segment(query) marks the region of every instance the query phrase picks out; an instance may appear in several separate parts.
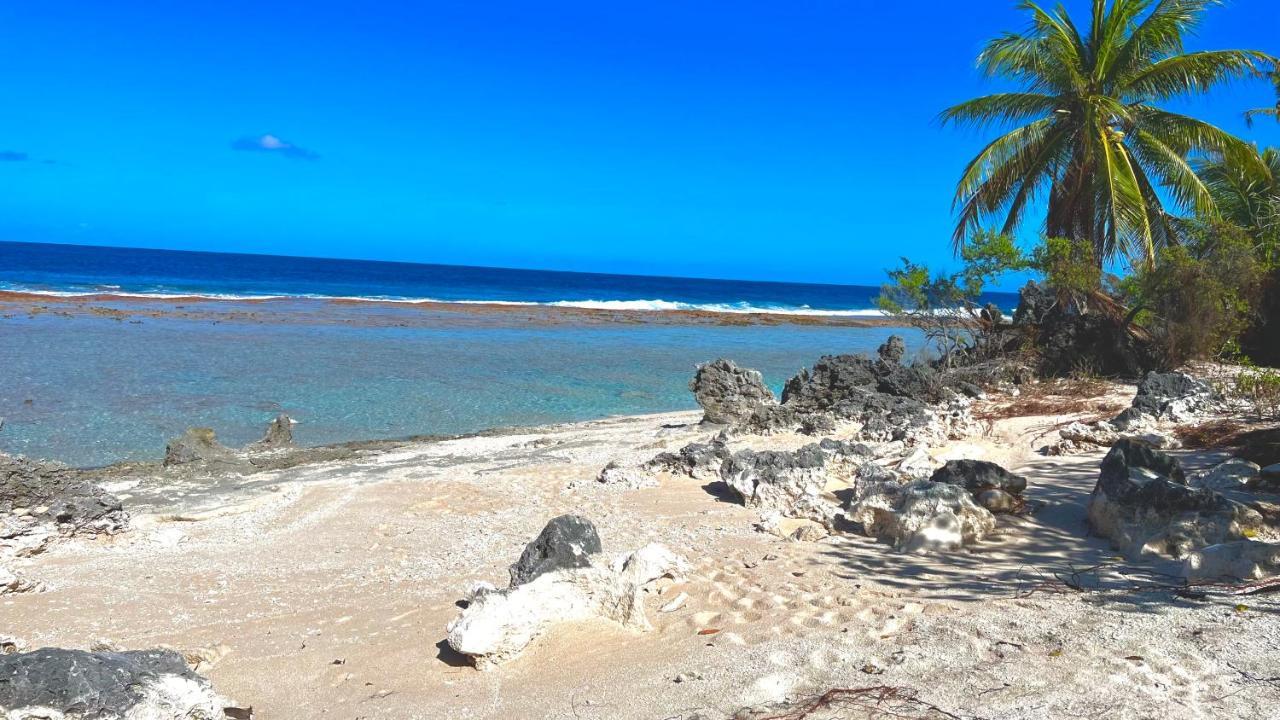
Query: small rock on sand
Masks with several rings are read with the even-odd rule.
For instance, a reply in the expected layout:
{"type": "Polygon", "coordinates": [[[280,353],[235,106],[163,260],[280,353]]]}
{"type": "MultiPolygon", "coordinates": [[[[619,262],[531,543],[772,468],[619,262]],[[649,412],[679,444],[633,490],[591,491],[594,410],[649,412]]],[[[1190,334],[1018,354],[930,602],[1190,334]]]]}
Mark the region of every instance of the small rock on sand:
{"type": "Polygon", "coordinates": [[[543,574],[555,570],[586,567],[590,565],[589,556],[602,552],[601,541],[594,525],[586,518],[574,515],[563,515],[553,519],[546,525],[537,538],[528,544],[519,559],[510,569],[510,586],[513,588],[531,581],[543,574]]]}

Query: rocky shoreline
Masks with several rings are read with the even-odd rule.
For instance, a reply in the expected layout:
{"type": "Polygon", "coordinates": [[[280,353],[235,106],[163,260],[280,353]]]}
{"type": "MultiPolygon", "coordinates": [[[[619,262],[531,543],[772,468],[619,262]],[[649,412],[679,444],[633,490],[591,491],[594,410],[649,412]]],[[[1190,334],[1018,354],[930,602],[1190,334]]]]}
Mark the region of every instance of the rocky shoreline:
{"type": "Polygon", "coordinates": [[[1277,649],[1272,590],[1280,573],[1280,468],[1181,446],[1176,430],[1240,414],[1210,383],[1187,374],[1149,374],[1135,390],[1111,383],[1103,392],[1128,408],[1117,414],[1008,412],[1038,391],[1040,383],[974,382],[903,362],[902,343],[891,338],[875,356],[826,356],[791,379],[778,399],[754,372],[724,359],[700,366],[689,384],[702,412],[609,420],[427,441],[306,449],[295,447],[289,417],[275,418],[261,440],[239,449],[222,446],[211,429],[193,429],[169,443],[164,462],[85,471],[5,456],[0,467],[0,649],[0,704],[11,717],[219,718],[308,717],[331,713],[385,717],[780,717],[835,688],[892,688],[903,717],[1054,717],[1108,707],[1114,717],[1144,717],[1182,707],[1184,717],[1262,716],[1278,697],[1264,666],[1277,649]],[[284,667],[308,669],[274,681],[284,667]]]}

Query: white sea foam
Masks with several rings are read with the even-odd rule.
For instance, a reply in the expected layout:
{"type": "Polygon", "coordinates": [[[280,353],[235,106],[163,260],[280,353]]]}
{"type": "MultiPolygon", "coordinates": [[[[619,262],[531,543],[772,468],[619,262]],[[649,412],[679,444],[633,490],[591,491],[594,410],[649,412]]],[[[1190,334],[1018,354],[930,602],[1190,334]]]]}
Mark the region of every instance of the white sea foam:
{"type": "Polygon", "coordinates": [[[746,303],[690,303],[656,299],[624,300],[565,300],[548,302],[475,299],[449,300],[425,297],[365,296],[339,296],[315,294],[244,294],[181,292],[131,292],[113,288],[74,291],[37,289],[0,285],[0,291],[62,298],[95,297],[129,299],[247,301],[299,299],[398,304],[442,304],[553,307],[613,311],[658,312],[693,311],[734,314],[765,314],[799,316],[842,317],[879,317],[885,314],[879,309],[817,309],[806,306],[759,306],[746,303]]]}

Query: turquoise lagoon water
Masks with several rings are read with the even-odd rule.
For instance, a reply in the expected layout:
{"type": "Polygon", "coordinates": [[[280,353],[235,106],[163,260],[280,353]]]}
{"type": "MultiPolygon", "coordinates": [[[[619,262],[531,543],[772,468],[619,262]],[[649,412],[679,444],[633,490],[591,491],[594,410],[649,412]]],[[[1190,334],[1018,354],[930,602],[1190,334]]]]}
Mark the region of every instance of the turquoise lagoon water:
{"type": "Polygon", "coordinates": [[[0,450],[87,466],[162,457],[165,442],[190,426],[212,426],[223,441],[234,446],[257,439],[273,414],[285,410],[297,419],[296,439],[308,445],[431,434],[460,434],[494,428],[696,408],[686,385],[696,364],[722,356],[760,370],[775,390],[791,375],[823,354],[874,350],[891,332],[904,333],[914,348],[920,341],[914,334],[882,328],[787,325],[685,325],[656,322],[623,323],[527,322],[498,316],[463,322],[444,316],[437,322],[417,309],[326,305],[322,312],[299,308],[295,323],[287,306],[267,322],[216,321],[165,313],[120,320],[80,313],[10,313],[0,321],[0,450]],[[395,322],[397,313],[412,314],[412,322],[395,322]]]}

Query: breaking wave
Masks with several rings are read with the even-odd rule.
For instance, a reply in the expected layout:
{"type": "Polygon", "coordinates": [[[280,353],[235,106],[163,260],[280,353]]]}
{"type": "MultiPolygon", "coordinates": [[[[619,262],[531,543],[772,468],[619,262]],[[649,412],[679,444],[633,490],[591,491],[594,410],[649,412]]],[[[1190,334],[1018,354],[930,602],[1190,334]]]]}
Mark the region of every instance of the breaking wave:
{"type": "Polygon", "coordinates": [[[425,297],[365,296],[345,296],[314,294],[247,294],[169,291],[125,291],[116,286],[68,290],[25,287],[9,283],[0,283],[0,292],[66,298],[178,300],[253,301],[296,299],[397,304],[443,304],[547,307],[613,311],[646,312],[698,312],[740,314],[761,314],[828,317],[879,317],[885,313],[877,309],[823,309],[806,306],[770,305],[754,305],[747,303],[693,303],[659,299],[523,301],[488,299],[444,299],[425,297]]]}

